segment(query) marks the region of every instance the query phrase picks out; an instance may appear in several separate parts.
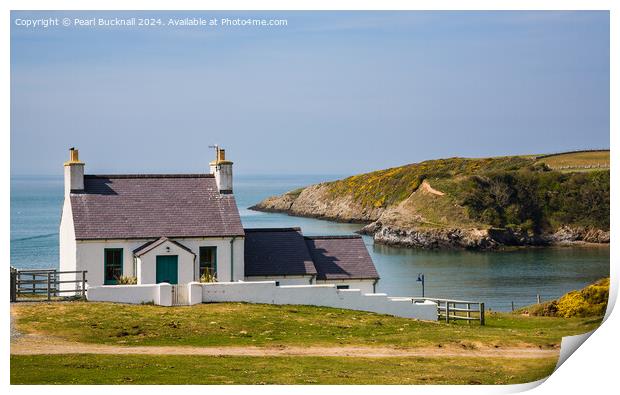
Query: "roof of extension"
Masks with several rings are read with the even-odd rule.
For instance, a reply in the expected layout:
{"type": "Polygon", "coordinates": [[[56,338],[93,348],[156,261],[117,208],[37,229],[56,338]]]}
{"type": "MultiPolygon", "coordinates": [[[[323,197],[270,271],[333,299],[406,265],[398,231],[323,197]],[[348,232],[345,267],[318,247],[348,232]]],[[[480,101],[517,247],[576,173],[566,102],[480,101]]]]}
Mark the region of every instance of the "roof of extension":
{"type": "Polygon", "coordinates": [[[259,229],[245,229],[245,245],[244,249],[245,275],[250,276],[291,275],[316,275],[317,273],[308,250],[305,244],[305,240],[299,228],[261,228],[259,229]]]}
{"type": "Polygon", "coordinates": [[[245,229],[245,276],[303,275],[315,275],[318,280],[347,279],[378,279],[379,276],[361,236],[356,235],[346,236],[328,236],[304,237],[299,228],[261,228],[257,229],[245,229]]]}
{"type": "Polygon", "coordinates": [[[306,237],[305,240],[311,255],[318,274],[316,279],[323,280],[350,279],[378,279],[379,277],[375,267],[361,236],[356,235],[354,236],[328,236],[306,237]]]}
{"type": "Polygon", "coordinates": [[[85,175],[84,180],[84,191],[71,191],[71,202],[76,240],[100,239],[117,239],[195,237],[240,236],[244,234],[234,196],[230,194],[219,194],[214,176],[210,174],[138,174],[134,175],[85,175]]]}

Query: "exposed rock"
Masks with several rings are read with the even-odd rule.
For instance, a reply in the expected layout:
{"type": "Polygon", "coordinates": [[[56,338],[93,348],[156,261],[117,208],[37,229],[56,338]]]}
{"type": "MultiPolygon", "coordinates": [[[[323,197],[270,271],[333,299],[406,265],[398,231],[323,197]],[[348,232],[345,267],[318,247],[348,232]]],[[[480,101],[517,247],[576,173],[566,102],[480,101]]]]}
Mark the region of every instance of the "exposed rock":
{"type": "Polygon", "coordinates": [[[602,243],[610,243],[610,232],[601,230],[581,227],[563,226],[546,238],[552,243],[563,244],[575,242],[602,243]]]}
{"type": "Polygon", "coordinates": [[[382,226],[373,234],[373,239],[377,243],[395,246],[429,249],[492,249],[498,245],[493,239],[489,237],[487,232],[475,229],[409,229],[405,230],[388,226],[382,226]]]}
{"type": "Polygon", "coordinates": [[[416,228],[404,229],[375,222],[363,228],[360,233],[373,235],[374,242],[396,246],[429,249],[468,249],[483,250],[494,249],[501,246],[532,245],[542,245],[546,243],[542,238],[528,235],[524,232],[520,232],[507,229],[484,229],[470,228],[466,229],[454,228],[416,228]]]}
{"type": "Polygon", "coordinates": [[[567,244],[588,242],[593,243],[609,243],[609,232],[593,229],[563,227],[555,233],[547,235],[531,235],[524,231],[509,229],[484,229],[470,228],[466,229],[454,228],[410,228],[406,229],[383,224],[378,220],[362,228],[359,233],[371,235],[376,243],[395,246],[426,249],[465,249],[484,250],[495,249],[502,246],[539,246],[553,244],[567,244]]]}
{"type": "Polygon", "coordinates": [[[326,184],[316,184],[305,188],[299,193],[289,193],[279,196],[273,196],[266,199],[254,206],[250,207],[251,210],[270,212],[283,212],[297,216],[310,217],[334,220],[341,222],[359,222],[363,223],[373,221],[379,218],[384,209],[380,207],[362,207],[354,203],[352,197],[348,196],[336,197],[330,196],[326,184]]]}

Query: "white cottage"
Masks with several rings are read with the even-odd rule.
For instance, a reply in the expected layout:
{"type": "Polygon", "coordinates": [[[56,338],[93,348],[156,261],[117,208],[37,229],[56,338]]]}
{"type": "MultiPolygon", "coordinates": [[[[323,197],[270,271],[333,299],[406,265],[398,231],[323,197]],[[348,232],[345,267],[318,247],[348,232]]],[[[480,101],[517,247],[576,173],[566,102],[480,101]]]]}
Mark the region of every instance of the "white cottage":
{"type": "Polygon", "coordinates": [[[65,194],[60,229],[60,271],[87,271],[88,286],[114,285],[123,277],[135,277],[138,284],[170,283],[181,284],[199,280],[207,274],[225,282],[274,280],[283,285],[300,284],[335,283],[340,288],[354,288],[373,293],[379,277],[360,236],[340,236],[304,237],[299,228],[243,229],[233,193],[232,161],[226,161],[224,149],[216,148],[216,159],[210,163],[210,174],[158,174],[84,175],[84,162],[79,161],[78,150],[71,148],[69,161],[64,164],[65,194]]]}

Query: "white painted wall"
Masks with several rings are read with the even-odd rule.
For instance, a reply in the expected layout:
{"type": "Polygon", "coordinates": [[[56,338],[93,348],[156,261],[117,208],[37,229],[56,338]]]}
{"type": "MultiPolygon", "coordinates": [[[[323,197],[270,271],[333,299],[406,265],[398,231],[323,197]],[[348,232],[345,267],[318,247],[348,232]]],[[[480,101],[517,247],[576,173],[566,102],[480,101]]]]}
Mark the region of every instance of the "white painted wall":
{"type": "MultiPolygon", "coordinates": [[[[412,303],[411,299],[389,297],[385,294],[365,294],[358,290],[337,290],[335,285],[331,284],[321,285],[302,285],[276,286],[274,281],[263,282],[191,283],[178,286],[187,287],[189,305],[201,302],[241,302],[286,305],[290,304],[322,306],[372,312],[422,320],[437,321],[437,304],[430,301],[412,303]]],[[[133,285],[121,285],[88,287],[87,296],[88,301],[102,301],[139,304],[149,302],[164,306],[172,306],[172,286],[165,284],[133,285]]]]}
{"type": "MultiPolygon", "coordinates": [[[[138,239],[136,240],[78,240],[75,246],[76,256],[75,270],[88,270],[87,277],[90,286],[104,285],[104,249],[109,248],[123,248],[123,274],[127,276],[138,276],[134,269],[134,261],[133,250],[152,239],[138,239]]],[[[220,281],[232,281],[244,280],[244,237],[236,237],[233,244],[233,267],[231,279],[231,243],[232,237],[222,237],[220,238],[179,238],[173,239],[195,252],[196,256],[192,273],[196,273],[197,278],[199,272],[199,246],[217,246],[217,276],[220,281]]],[[[190,277],[187,282],[200,279],[190,277]]],[[[183,279],[187,279],[186,275],[189,271],[184,273],[183,279]]],[[[67,243],[68,251],[72,249],[67,243]]],[[[153,274],[154,270],[154,257],[153,259],[153,274]]],[[[72,263],[68,260],[67,266],[72,263]]],[[[152,282],[156,281],[154,275],[152,282]]],[[[181,281],[181,274],[178,280],[181,281]]],[[[63,264],[61,255],[61,265],[63,264]]],[[[144,281],[148,281],[145,276],[144,281]]]]}
{"type": "MultiPolygon", "coordinates": [[[[168,306],[172,305],[172,285],[165,283],[159,284],[133,285],[111,285],[91,287],[87,287],[87,300],[92,301],[99,301],[134,304],[147,303],[153,303],[157,305],[168,306]]],[[[187,305],[194,305],[202,302],[202,287],[200,283],[196,282],[191,282],[187,284],[180,284],[175,286],[179,292],[185,292],[187,295],[187,305]]]]}
{"type": "MultiPolygon", "coordinates": [[[[78,270],[76,260],[76,245],[72,211],[69,196],[66,195],[63,205],[59,233],[59,265],[60,271],[74,271],[78,270]]],[[[75,284],[67,283],[61,283],[59,288],[63,290],[76,289],[75,284]]],[[[76,279],[76,274],[64,274],[60,276],[63,281],[76,279]]]]}
{"type": "Polygon", "coordinates": [[[374,293],[376,288],[372,286],[376,281],[372,279],[356,280],[316,280],[314,276],[308,276],[253,276],[245,277],[245,282],[268,281],[277,281],[281,285],[306,285],[313,284],[322,285],[326,284],[343,285],[348,285],[350,289],[358,289],[363,293],[374,293]]]}
{"type": "Polygon", "coordinates": [[[221,238],[187,239],[174,239],[177,241],[192,250],[196,255],[196,273],[199,273],[199,246],[217,246],[217,277],[218,281],[239,281],[244,279],[244,237],[238,237],[234,238],[232,256],[233,254],[233,267],[231,268],[231,245],[232,237],[225,237],[221,238]],[[232,268],[232,278],[231,275],[231,270],[232,268]]]}
{"type": "Polygon", "coordinates": [[[245,281],[249,282],[264,281],[277,281],[281,285],[309,285],[314,278],[314,276],[308,276],[257,276],[245,277],[245,281]]]}
{"type": "Polygon", "coordinates": [[[372,286],[376,281],[372,279],[365,279],[363,280],[316,280],[316,284],[325,284],[344,285],[348,285],[350,289],[359,289],[363,293],[374,293],[376,288],[372,286]]]}
{"type": "Polygon", "coordinates": [[[166,241],[155,248],[140,256],[137,260],[137,280],[138,284],[152,284],[156,282],[156,257],[161,255],[170,256],[178,256],[178,284],[185,284],[196,280],[197,274],[195,262],[196,256],[172,242],[166,241]]]}
{"type": "Polygon", "coordinates": [[[197,282],[190,282],[192,283],[187,284],[188,290],[188,299],[189,305],[193,305],[197,304],[202,303],[202,287],[201,283],[197,282]]]}
{"type": "Polygon", "coordinates": [[[365,294],[358,290],[337,290],[335,285],[330,284],[320,285],[305,285],[275,286],[275,282],[271,281],[264,282],[207,283],[202,284],[203,294],[203,302],[239,302],[277,304],[292,304],[322,306],[372,312],[422,320],[437,321],[437,304],[430,301],[412,303],[410,299],[404,298],[392,298],[384,294],[365,294]]]}
{"type": "Polygon", "coordinates": [[[156,299],[159,301],[160,284],[158,285],[151,284],[149,285],[125,285],[89,286],[87,288],[87,300],[92,301],[100,301],[135,304],[146,303],[154,303],[156,299]]]}

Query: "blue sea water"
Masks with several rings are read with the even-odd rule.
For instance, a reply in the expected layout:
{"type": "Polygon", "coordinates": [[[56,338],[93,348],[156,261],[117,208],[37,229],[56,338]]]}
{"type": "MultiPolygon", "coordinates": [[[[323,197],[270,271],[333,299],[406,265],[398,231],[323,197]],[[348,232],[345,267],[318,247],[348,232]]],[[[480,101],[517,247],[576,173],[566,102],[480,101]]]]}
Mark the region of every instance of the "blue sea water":
{"type": "MultiPolygon", "coordinates": [[[[580,288],[602,277],[609,276],[609,247],[569,247],[535,248],[496,252],[446,251],[422,251],[374,245],[371,237],[363,237],[381,277],[377,290],[395,296],[420,296],[422,286],[416,281],[418,273],[425,273],[426,296],[484,301],[490,309],[504,311],[510,310],[512,301],[518,307],[536,302],[537,293],[544,300],[556,298],[569,291],[580,288]]],[[[11,178],[11,265],[20,268],[58,267],[58,233],[63,195],[63,178],[54,176],[22,176],[11,178]]],[[[306,235],[352,234],[362,226],[270,213],[263,213],[247,210],[250,206],[269,196],[282,193],[303,186],[340,177],[304,175],[300,176],[236,176],[235,181],[235,194],[244,227],[281,227],[300,226],[306,235]]]]}

